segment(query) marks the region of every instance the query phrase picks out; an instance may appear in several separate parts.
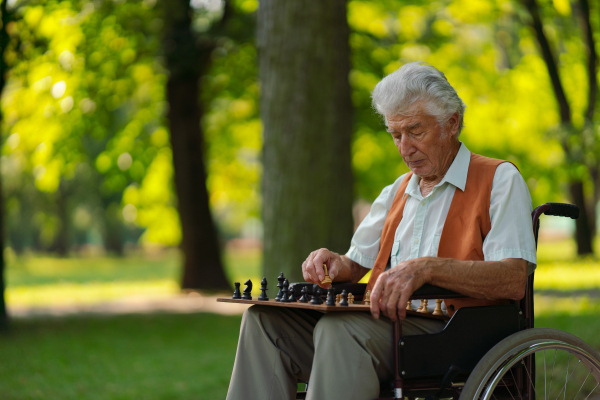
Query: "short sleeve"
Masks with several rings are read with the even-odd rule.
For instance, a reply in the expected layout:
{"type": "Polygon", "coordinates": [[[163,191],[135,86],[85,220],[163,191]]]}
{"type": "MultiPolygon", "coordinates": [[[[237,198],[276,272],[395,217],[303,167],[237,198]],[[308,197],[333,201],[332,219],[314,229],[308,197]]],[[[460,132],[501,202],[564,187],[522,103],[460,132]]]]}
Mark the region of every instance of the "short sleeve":
{"type": "Polygon", "coordinates": [[[379,252],[381,234],[388,212],[391,207],[396,192],[405,175],[402,175],[395,183],[384,188],[372,205],[368,214],[360,224],[353,236],[350,248],[345,255],[364,268],[372,269],[379,252]]]}
{"type": "Polygon", "coordinates": [[[532,201],[526,183],[515,166],[510,163],[503,163],[497,167],[493,182],[490,203],[490,209],[491,229],[483,243],[483,252],[486,261],[498,261],[508,258],[519,258],[529,261],[528,272],[532,273],[536,266],[536,247],[533,233],[531,216],[532,208],[532,201]]]}

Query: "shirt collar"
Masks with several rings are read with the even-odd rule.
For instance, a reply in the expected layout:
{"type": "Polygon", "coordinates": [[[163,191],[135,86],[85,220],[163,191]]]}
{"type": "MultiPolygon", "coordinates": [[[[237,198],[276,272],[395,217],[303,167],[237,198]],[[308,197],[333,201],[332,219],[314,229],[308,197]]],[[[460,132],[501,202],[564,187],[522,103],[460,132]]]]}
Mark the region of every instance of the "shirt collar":
{"type": "MultiPolygon", "coordinates": [[[[461,141],[461,146],[457,154],[450,167],[443,178],[435,187],[441,186],[447,182],[453,185],[463,191],[465,190],[466,183],[469,165],[470,163],[471,153],[461,141]]],[[[407,186],[406,193],[412,196],[421,197],[421,193],[418,185],[419,179],[414,173],[407,186]]]]}

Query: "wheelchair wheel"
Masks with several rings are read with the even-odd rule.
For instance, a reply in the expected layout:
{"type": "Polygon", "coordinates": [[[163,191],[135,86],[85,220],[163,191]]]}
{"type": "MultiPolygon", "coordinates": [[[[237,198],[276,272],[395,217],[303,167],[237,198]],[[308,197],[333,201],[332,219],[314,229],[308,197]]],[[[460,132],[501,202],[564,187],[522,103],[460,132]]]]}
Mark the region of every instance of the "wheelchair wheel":
{"type": "Polygon", "coordinates": [[[600,400],[600,357],[594,349],[575,336],[559,330],[543,328],[537,328],[518,332],[504,339],[490,350],[479,362],[465,384],[460,396],[460,400],[525,399],[531,382],[535,383],[533,399],[600,400]],[[534,359],[534,368],[528,361],[530,356],[534,359]]]}

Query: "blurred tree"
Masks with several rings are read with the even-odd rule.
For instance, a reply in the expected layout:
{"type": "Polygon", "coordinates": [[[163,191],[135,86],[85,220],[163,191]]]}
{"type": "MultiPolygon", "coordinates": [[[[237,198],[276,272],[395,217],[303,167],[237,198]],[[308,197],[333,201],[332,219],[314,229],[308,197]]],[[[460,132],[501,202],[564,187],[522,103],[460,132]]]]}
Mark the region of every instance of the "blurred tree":
{"type": "MultiPolygon", "coordinates": [[[[8,327],[8,317],[5,300],[5,288],[4,273],[5,269],[4,248],[4,234],[5,230],[4,217],[4,198],[2,188],[2,179],[0,175],[0,331],[5,331],[8,327]]],[[[9,36],[7,30],[8,25],[13,18],[13,12],[8,9],[7,1],[5,0],[0,2],[0,19],[1,23],[0,30],[0,95],[2,94],[6,81],[8,66],[4,56],[4,52],[8,45],[9,41],[9,36]]],[[[3,121],[3,115],[0,109],[0,126],[3,121]]]]}
{"type": "MultiPolygon", "coordinates": [[[[169,75],[166,87],[169,106],[168,116],[173,157],[175,185],[182,230],[182,246],[184,257],[182,289],[209,289],[214,290],[231,288],[223,269],[217,232],[210,212],[208,191],[206,185],[207,176],[204,158],[204,140],[200,122],[205,111],[199,101],[200,85],[200,78],[207,70],[210,64],[210,57],[215,47],[215,41],[210,32],[197,39],[192,29],[192,11],[189,0],[162,1],[162,7],[165,24],[164,28],[163,51],[169,75]]],[[[226,3],[221,21],[214,25],[214,30],[219,30],[226,23],[231,7],[226,3]]]]}
{"type": "Polygon", "coordinates": [[[585,120],[582,128],[578,129],[573,121],[573,111],[562,83],[560,67],[547,36],[541,14],[540,8],[536,0],[522,0],[531,17],[531,25],[535,32],[542,56],[547,68],[559,111],[561,125],[559,135],[559,139],[566,155],[567,165],[570,171],[569,178],[569,189],[572,202],[580,208],[580,216],[576,223],[576,237],[578,255],[593,254],[593,241],[596,225],[596,205],[600,199],[599,164],[600,160],[595,130],[597,125],[594,121],[598,88],[598,63],[592,26],[590,16],[590,8],[587,0],[579,0],[580,18],[584,37],[585,51],[587,58],[588,95],[584,115],[585,120]],[[595,186],[590,197],[585,195],[584,184],[588,172],[591,177],[591,183],[595,186]],[[587,171],[576,168],[581,165],[585,166],[587,171]]]}
{"type": "Polygon", "coordinates": [[[322,247],[338,252],[346,252],[352,235],[353,182],[350,152],[353,119],[348,76],[350,69],[349,29],[346,17],[346,0],[332,0],[327,2],[263,0],[258,10],[258,42],[261,90],[261,114],[264,127],[263,174],[264,272],[266,276],[275,277],[281,270],[292,280],[302,280],[301,265],[310,252],[322,247]]]}

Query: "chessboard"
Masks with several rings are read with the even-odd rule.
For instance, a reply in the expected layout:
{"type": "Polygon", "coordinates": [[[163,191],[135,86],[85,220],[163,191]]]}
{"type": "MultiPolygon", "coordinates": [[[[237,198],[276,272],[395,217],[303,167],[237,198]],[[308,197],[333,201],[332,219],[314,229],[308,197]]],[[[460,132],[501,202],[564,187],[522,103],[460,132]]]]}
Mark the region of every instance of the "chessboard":
{"type": "MultiPolygon", "coordinates": [[[[233,303],[253,305],[256,304],[267,306],[281,307],[305,309],[320,311],[325,313],[330,312],[370,312],[370,305],[356,304],[350,304],[347,306],[341,306],[337,305],[333,306],[329,306],[324,303],[323,304],[315,305],[309,303],[289,302],[282,303],[282,302],[272,299],[264,301],[258,300],[250,300],[226,298],[217,298],[217,302],[233,303]]],[[[407,316],[435,319],[446,321],[448,321],[449,317],[445,315],[440,316],[431,314],[425,314],[411,310],[406,311],[407,316]]]]}
{"type": "MultiPolygon", "coordinates": [[[[253,285],[250,279],[246,281],[244,291],[240,293],[240,282],[234,282],[235,288],[232,298],[217,298],[217,302],[234,303],[252,305],[259,305],[314,310],[322,312],[370,312],[370,291],[356,296],[344,289],[337,293],[332,284],[326,291],[326,296],[322,293],[322,289],[319,285],[305,284],[289,284],[288,280],[281,274],[277,279],[278,292],[275,297],[270,299],[267,294],[268,289],[266,277],[262,279],[260,288],[261,294],[257,298],[252,296],[253,285]],[[296,293],[297,287],[302,289],[300,293],[296,293]]],[[[437,319],[446,321],[450,318],[441,312],[441,300],[437,300],[436,308],[432,313],[427,310],[427,299],[421,301],[421,306],[416,311],[411,308],[410,301],[407,305],[406,312],[408,316],[437,319]]],[[[325,285],[332,283],[324,264],[325,277],[321,283],[325,285]]],[[[348,288],[353,287],[346,285],[348,288]]]]}

